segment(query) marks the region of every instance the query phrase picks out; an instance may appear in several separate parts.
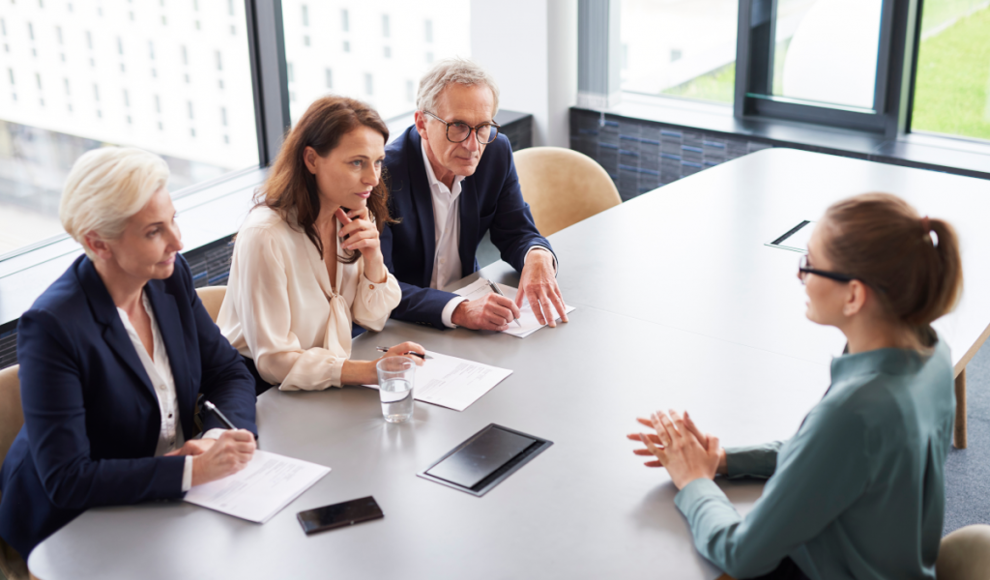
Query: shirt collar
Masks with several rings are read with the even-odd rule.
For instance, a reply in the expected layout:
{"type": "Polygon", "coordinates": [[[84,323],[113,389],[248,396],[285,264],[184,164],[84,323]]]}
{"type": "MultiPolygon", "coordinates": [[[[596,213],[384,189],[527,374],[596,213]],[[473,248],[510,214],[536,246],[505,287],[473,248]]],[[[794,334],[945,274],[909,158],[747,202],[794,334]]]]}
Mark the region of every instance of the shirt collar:
{"type": "Polygon", "coordinates": [[[938,339],[929,353],[925,354],[909,349],[885,348],[854,354],[846,354],[833,359],[831,365],[831,372],[833,384],[843,378],[869,374],[878,374],[897,375],[917,373],[936,351],[947,348],[945,341],[938,339]]]}
{"type": "Polygon", "coordinates": [[[432,190],[442,192],[446,191],[452,193],[459,190],[458,185],[464,178],[464,176],[456,176],[452,184],[452,188],[447,188],[447,186],[437,179],[427,154],[424,141],[420,138],[421,151],[428,180],[432,190]]]}

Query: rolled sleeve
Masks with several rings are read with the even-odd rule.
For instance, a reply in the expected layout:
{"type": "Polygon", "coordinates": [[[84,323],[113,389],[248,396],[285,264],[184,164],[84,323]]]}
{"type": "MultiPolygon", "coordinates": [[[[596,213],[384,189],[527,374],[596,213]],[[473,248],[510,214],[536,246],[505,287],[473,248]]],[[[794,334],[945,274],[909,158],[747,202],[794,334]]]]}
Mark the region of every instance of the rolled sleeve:
{"type": "Polygon", "coordinates": [[[776,441],[760,445],[726,448],[726,460],[727,474],[728,478],[750,477],[769,478],[775,473],[777,462],[777,456],[783,442],[776,441]]]}

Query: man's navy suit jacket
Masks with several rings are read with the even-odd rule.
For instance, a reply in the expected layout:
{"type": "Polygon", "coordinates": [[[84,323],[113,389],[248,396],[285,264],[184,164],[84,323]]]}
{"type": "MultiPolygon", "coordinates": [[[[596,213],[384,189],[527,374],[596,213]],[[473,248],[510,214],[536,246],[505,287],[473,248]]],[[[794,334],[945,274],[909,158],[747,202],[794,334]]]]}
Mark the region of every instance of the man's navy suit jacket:
{"type": "MultiPolygon", "coordinates": [[[[430,288],[436,251],[435,226],[432,196],[421,149],[421,137],[413,125],[386,147],[386,170],[391,189],[389,206],[391,217],[401,219],[400,223],[386,226],[381,236],[381,246],[386,266],[396,276],[402,290],[402,299],[391,316],[396,319],[427,324],[443,329],[442,309],[455,295],[430,288]]],[[[487,145],[474,174],[462,180],[459,201],[460,230],[459,255],[462,267],[461,275],[466,276],[478,270],[476,251],[486,232],[490,232],[490,240],[500,251],[502,259],[521,273],[528,249],[536,244],[553,251],[548,241],[539,234],[528,205],[523,199],[513,161],[511,146],[507,138],[500,134],[494,142],[487,145]]]]}
{"type": "MultiPolygon", "coordinates": [[[[83,255],[39,297],[18,323],[18,362],[25,422],[0,468],[0,536],[26,558],[36,545],[88,508],[180,497],[185,457],[154,457],[161,427],[159,400],[112,300],[92,261],[83,255]]],[[[150,280],[144,288],[155,315],[173,374],[182,429],[187,438],[194,434],[193,415],[199,393],[218,406],[235,425],[256,433],[254,381],[236,350],[229,344],[207,313],[194,290],[190,269],[182,256],[177,256],[173,275],[165,280],[150,280]]],[[[204,429],[223,427],[212,416],[204,420],[204,429]]]]}

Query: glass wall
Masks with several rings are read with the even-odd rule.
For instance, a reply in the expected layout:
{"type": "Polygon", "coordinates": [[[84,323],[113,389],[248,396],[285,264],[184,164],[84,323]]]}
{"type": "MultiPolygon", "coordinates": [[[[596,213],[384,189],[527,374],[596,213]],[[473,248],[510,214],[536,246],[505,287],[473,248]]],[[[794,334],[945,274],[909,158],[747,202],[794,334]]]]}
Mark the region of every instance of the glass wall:
{"type": "Polygon", "coordinates": [[[620,28],[621,44],[621,86],[624,91],[649,94],[658,94],[732,104],[734,93],[738,0],[621,0],[620,28]]]}
{"type": "MultiPolygon", "coordinates": [[[[420,78],[437,60],[453,56],[470,57],[470,3],[462,0],[426,0],[418,2],[403,0],[282,0],[282,8],[290,108],[293,124],[314,100],[330,92],[366,101],[386,120],[415,110],[415,98],[420,78]]],[[[499,42],[503,35],[495,31],[491,41],[499,42]]]]}
{"type": "Polygon", "coordinates": [[[914,105],[911,124],[912,130],[933,132],[972,138],[990,139],[990,4],[984,0],[925,0],[923,5],[922,26],[915,84],[914,105]]]}
{"type": "Polygon", "coordinates": [[[57,214],[62,185],[73,162],[87,150],[106,144],[136,146],[164,156],[172,172],[171,192],[237,170],[259,164],[253,98],[243,0],[73,1],[5,2],[0,17],[0,255],[63,233],[57,214]]]}

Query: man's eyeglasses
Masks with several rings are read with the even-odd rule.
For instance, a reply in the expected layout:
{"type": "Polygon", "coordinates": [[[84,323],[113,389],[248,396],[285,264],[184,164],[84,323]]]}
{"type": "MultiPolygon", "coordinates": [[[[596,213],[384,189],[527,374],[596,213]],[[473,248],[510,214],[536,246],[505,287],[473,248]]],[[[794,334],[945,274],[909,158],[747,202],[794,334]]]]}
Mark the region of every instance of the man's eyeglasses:
{"type": "Polygon", "coordinates": [[[801,257],[799,265],[799,278],[804,285],[808,274],[813,274],[844,283],[849,282],[855,279],[855,277],[839,273],[824,271],[810,268],[807,253],[801,257]]]}
{"type": "Polygon", "coordinates": [[[475,127],[471,127],[465,123],[459,122],[448,123],[444,121],[436,115],[427,111],[423,113],[432,117],[446,126],[446,136],[449,141],[455,143],[461,143],[468,139],[473,131],[477,140],[481,144],[490,144],[497,138],[499,125],[492,123],[481,123],[475,127]]]}

